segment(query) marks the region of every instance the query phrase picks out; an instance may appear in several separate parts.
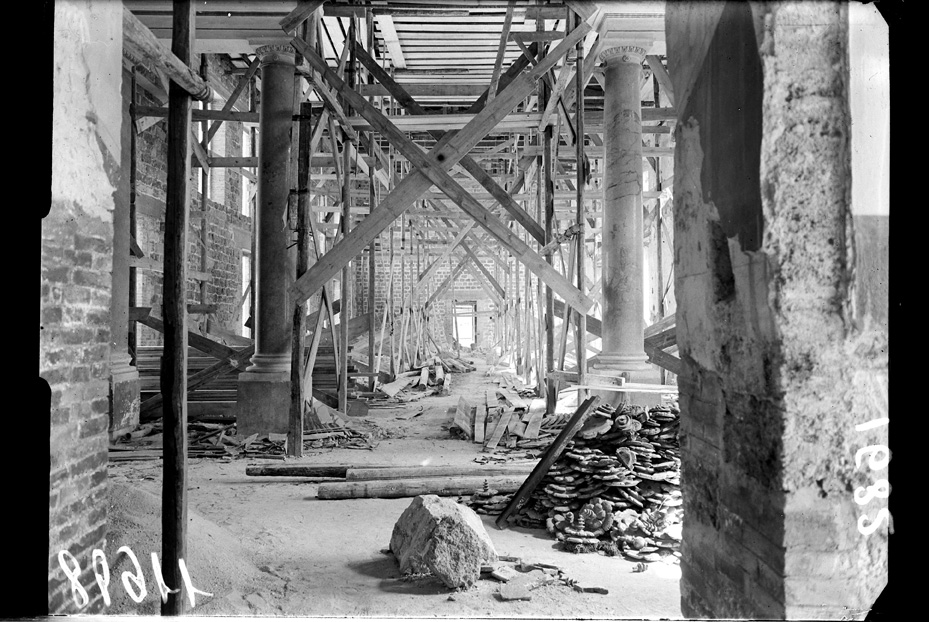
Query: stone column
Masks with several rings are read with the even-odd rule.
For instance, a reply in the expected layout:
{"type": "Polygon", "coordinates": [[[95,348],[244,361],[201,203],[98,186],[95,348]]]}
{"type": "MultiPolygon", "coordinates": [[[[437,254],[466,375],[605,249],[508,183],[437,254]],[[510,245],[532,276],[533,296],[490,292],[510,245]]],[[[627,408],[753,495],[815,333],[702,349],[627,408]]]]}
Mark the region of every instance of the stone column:
{"type": "Polygon", "coordinates": [[[113,256],[111,276],[110,327],[110,348],[109,433],[115,436],[132,430],[139,424],[140,390],[139,374],[136,367],[132,366],[128,346],[129,321],[128,316],[129,299],[130,217],[130,188],[128,171],[130,167],[132,126],[128,108],[130,86],[128,80],[123,80],[123,103],[121,137],[121,168],[125,173],[120,177],[113,215],[113,256]]]}
{"type": "Polygon", "coordinates": [[[286,209],[289,191],[289,175],[294,84],[295,52],[290,45],[266,45],[255,50],[261,59],[262,82],[259,129],[257,212],[256,216],[255,341],[255,353],[248,368],[239,377],[236,412],[239,434],[287,432],[290,395],[290,369],[293,322],[293,308],[286,291],[296,271],[287,247],[291,236],[286,224],[286,209]]]}
{"type": "MultiPolygon", "coordinates": [[[[643,175],[640,89],[645,48],[633,45],[622,45],[606,49],[600,56],[605,63],[604,133],[605,164],[604,169],[603,282],[602,292],[603,316],[602,353],[591,361],[590,369],[610,374],[651,371],[644,351],[643,232],[642,181],[643,175]]],[[[621,394],[602,395],[606,401],[615,403],[630,396],[621,394]]],[[[645,379],[640,373],[629,380],[641,381],[645,379]]]]}

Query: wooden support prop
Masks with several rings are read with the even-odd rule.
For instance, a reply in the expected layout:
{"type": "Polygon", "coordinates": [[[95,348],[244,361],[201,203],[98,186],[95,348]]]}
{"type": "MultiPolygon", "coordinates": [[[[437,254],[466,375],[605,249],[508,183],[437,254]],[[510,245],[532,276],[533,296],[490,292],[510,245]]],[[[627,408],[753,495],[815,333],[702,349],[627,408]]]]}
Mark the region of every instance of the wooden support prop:
{"type": "Polygon", "coordinates": [[[441,477],[361,481],[330,482],[319,484],[317,498],[329,500],[363,498],[400,498],[431,494],[442,496],[452,496],[467,495],[483,488],[485,481],[492,488],[502,493],[508,493],[517,490],[523,477],[519,475],[502,475],[487,477],[476,476],[464,477],[441,477]]]}
{"type": "Polygon", "coordinates": [[[425,285],[429,278],[441,264],[447,260],[457,246],[463,241],[465,237],[477,224],[478,222],[472,221],[461,228],[453,241],[445,247],[439,257],[435,260],[420,274],[414,287],[414,292],[418,294],[425,285]]]}
{"type": "MultiPolygon", "coordinates": [[[[164,311],[164,352],[160,372],[161,394],[166,397],[163,407],[164,425],[162,500],[162,559],[165,584],[178,587],[162,602],[161,615],[182,615],[186,610],[186,597],[194,598],[183,583],[178,564],[179,560],[187,559],[187,363],[188,332],[186,327],[187,243],[190,192],[188,186],[190,177],[191,111],[191,92],[176,79],[169,85],[169,101],[164,258],[163,307],[164,311]]],[[[172,54],[159,60],[169,66],[168,60],[177,61],[187,72],[177,71],[178,78],[195,73],[190,72],[195,29],[195,11],[191,0],[179,0],[173,4],[172,54]]],[[[126,24],[131,28],[141,24],[124,7],[124,38],[126,24]]],[[[193,90],[202,99],[209,98],[210,90],[201,80],[202,88],[193,90]]],[[[155,38],[143,25],[144,32],[155,38]]]]}
{"type": "MultiPolygon", "coordinates": [[[[306,299],[316,291],[392,222],[434,183],[421,168],[404,178],[370,215],[290,288],[291,300],[306,299]]],[[[497,96],[492,104],[483,108],[465,128],[446,141],[439,141],[423,164],[427,171],[436,172],[448,170],[455,164],[496,125],[496,121],[514,108],[532,90],[535,80],[551,66],[540,63],[531,73],[518,76],[497,96]]],[[[389,125],[385,118],[362,97],[346,86],[328,67],[325,61],[308,48],[297,38],[292,43],[331,84],[339,85],[344,96],[364,111],[369,122],[378,123],[392,144],[405,144],[409,142],[405,135],[389,125]]],[[[570,34],[547,58],[553,64],[591,28],[583,24],[570,34]]],[[[593,304],[592,300],[579,300],[571,296],[584,313],[593,304]]],[[[416,155],[424,156],[414,144],[416,155]]]]}
{"type": "Polygon", "coordinates": [[[307,0],[309,1],[300,0],[292,11],[279,22],[281,29],[288,34],[292,34],[300,24],[310,17],[311,14],[324,4],[325,0],[307,0]]]}
{"type": "MultiPolygon", "coordinates": [[[[675,106],[675,99],[674,95],[673,84],[666,69],[657,55],[647,55],[646,60],[653,74],[660,84],[661,92],[667,96],[672,107],[675,106]]],[[[660,102],[656,101],[654,105],[658,106],[660,102]]]]}
{"type": "MultiPolygon", "coordinates": [[[[518,182],[509,193],[504,189],[472,158],[466,155],[458,163],[479,183],[536,239],[542,241],[544,236],[541,228],[529,214],[511,197],[520,191],[522,184],[518,182]]],[[[386,87],[392,96],[412,115],[424,115],[425,111],[408,93],[363,50],[359,50],[358,58],[379,82],[386,87]]],[[[430,134],[437,140],[441,140],[443,135],[442,131],[431,131],[430,134]]]]}
{"type": "Polygon", "coordinates": [[[158,69],[164,72],[170,80],[184,90],[188,96],[200,101],[210,101],[214,98],[213,88],[190,68],[189,63],[178,56],[178,51],[172,40],[172,50],[168,50],[155,36],[128,8],[124,7],[123,12],[123,43],[136,53],[152,63],[158,69]]]}
{"type": "MultiPolygon", "coordinates": [[[[236,86],[222,108],[222,112],[227,112],[231,111],[241,94],[245,89],[257,71],[260,64],[260,59],[257,55],[247,69],[245,74],[241,76],[236,86]]],[[[224,121],[220,119],[213,122],[210,126],[207,133],[206,142],[210,142],[224,121]]]]}
{"type": "Polygon", "coordinates": [[[498,48],[487,96],[487,102],[491,103],[496,95],[498,87],[502,64],[507,46],[510,29],[512,21],[514,4],[513,0],[510,0],[507,5],[507,9],[498,48]]]}
{"type": "Polygon", "coordinates": [[[673,355],[668,353],[661,349],[645,343],[644,348],[650,362],[676,375],[681,375],[683,372],[683,363],[681,359],[673,355]]]}
{"type": "Polygon", "coordinates": [[[588,417],[600,403],[601,398],[595,395],[584,401],[552,444],[548,447],[537,465],[516,492],[504,510],[495,520],[496,527],[501,528],[506,527],[507,520],[512,513],[525,505],[549,469],[561,454],[565,446],[581,428],[588,417]]]}

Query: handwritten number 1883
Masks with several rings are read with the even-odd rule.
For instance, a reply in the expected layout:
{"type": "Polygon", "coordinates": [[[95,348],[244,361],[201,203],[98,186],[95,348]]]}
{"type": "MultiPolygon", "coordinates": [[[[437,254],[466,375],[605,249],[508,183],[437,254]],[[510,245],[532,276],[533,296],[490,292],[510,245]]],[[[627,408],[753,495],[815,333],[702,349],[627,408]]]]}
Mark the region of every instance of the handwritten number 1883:
{"type": "MultiPolygon", "coordinates": [[[[873,471],[884,470],[888,465],[891,457],[889,448],[884,445],[871,445],[860,448],[855,455],[856,468],[861,468],[863,459],[867,454],[868,460],[868,467],[873,471]]],[[[855,488],[854,499],[858,505],[865,505],[875,498],[884,499],[888,498],[891,490],[888,479],[877,479],[871,486],[855,488]]],[[[881,508],[873,521],[865,514],[858,517],[858,531],[864,535],[869,535],[878,529],[881,523],[886,520],[890,522],[891,515],[887,508],[881,508]]],[[[855,429],[860,432],[880,427],[889,424],[889,419],[885,417],[873,420],[857,425],[855,429]]]]}

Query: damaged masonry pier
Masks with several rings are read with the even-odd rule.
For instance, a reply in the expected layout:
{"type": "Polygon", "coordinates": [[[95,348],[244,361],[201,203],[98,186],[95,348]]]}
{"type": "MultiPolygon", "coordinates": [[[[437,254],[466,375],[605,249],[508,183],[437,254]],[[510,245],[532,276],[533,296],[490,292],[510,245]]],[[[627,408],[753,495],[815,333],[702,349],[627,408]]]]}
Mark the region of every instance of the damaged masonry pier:
{"type": "Polygon", "coordinates": [[[51,206],[41,225],[40,374],[50,391],[48,600],[34,613],[398,617],[865,619],[887,585],[892,467],[888,431],[889,34],[878,6],[832,2],[511,2],[506,0],[70,1],[55,2],[51,206]]]}

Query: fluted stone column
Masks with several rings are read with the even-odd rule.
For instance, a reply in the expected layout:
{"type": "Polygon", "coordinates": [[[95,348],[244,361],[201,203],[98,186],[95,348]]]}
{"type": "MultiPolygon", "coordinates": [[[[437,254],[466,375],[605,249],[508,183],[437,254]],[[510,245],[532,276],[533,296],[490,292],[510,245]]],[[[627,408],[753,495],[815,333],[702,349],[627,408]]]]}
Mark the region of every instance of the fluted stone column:
{"type": "MultiPolygon", "coordinates": [[[[590,368],[612,374],[628,372],[644,372],[652,370],[644,350],[643,216],[642,197],[643,168],[640,94],[642,70],[646,49],[635,45],[622,45],[606,49],[599,57],[605,62],[604,117],[604,141],[605,153],[604,176],[603,277],[602,295],[603,313],[602,353],[591,361],[590,368]]],[[[614,394],[603,398],[614,403],[628,397],[614,394]]]]}
{"type": "Polygon", "coordinates": [[[267,45],[256,50],[261,62],[261,94],[259,129],[257,212],[256,216],[255,341],[256,350],[246,371],[240,374],[236,410],[238,434],[246,436],[253,433],[287,433],[290,393],[290,370],[293,318],[292,304],[287,294],[287,288],[295,273],[292,257],[287,248],[291,237],[286,222],[286,209],[289,191],[288,176],[290,160],[295,60],[295,52],[290,45],[267,45]]]}

